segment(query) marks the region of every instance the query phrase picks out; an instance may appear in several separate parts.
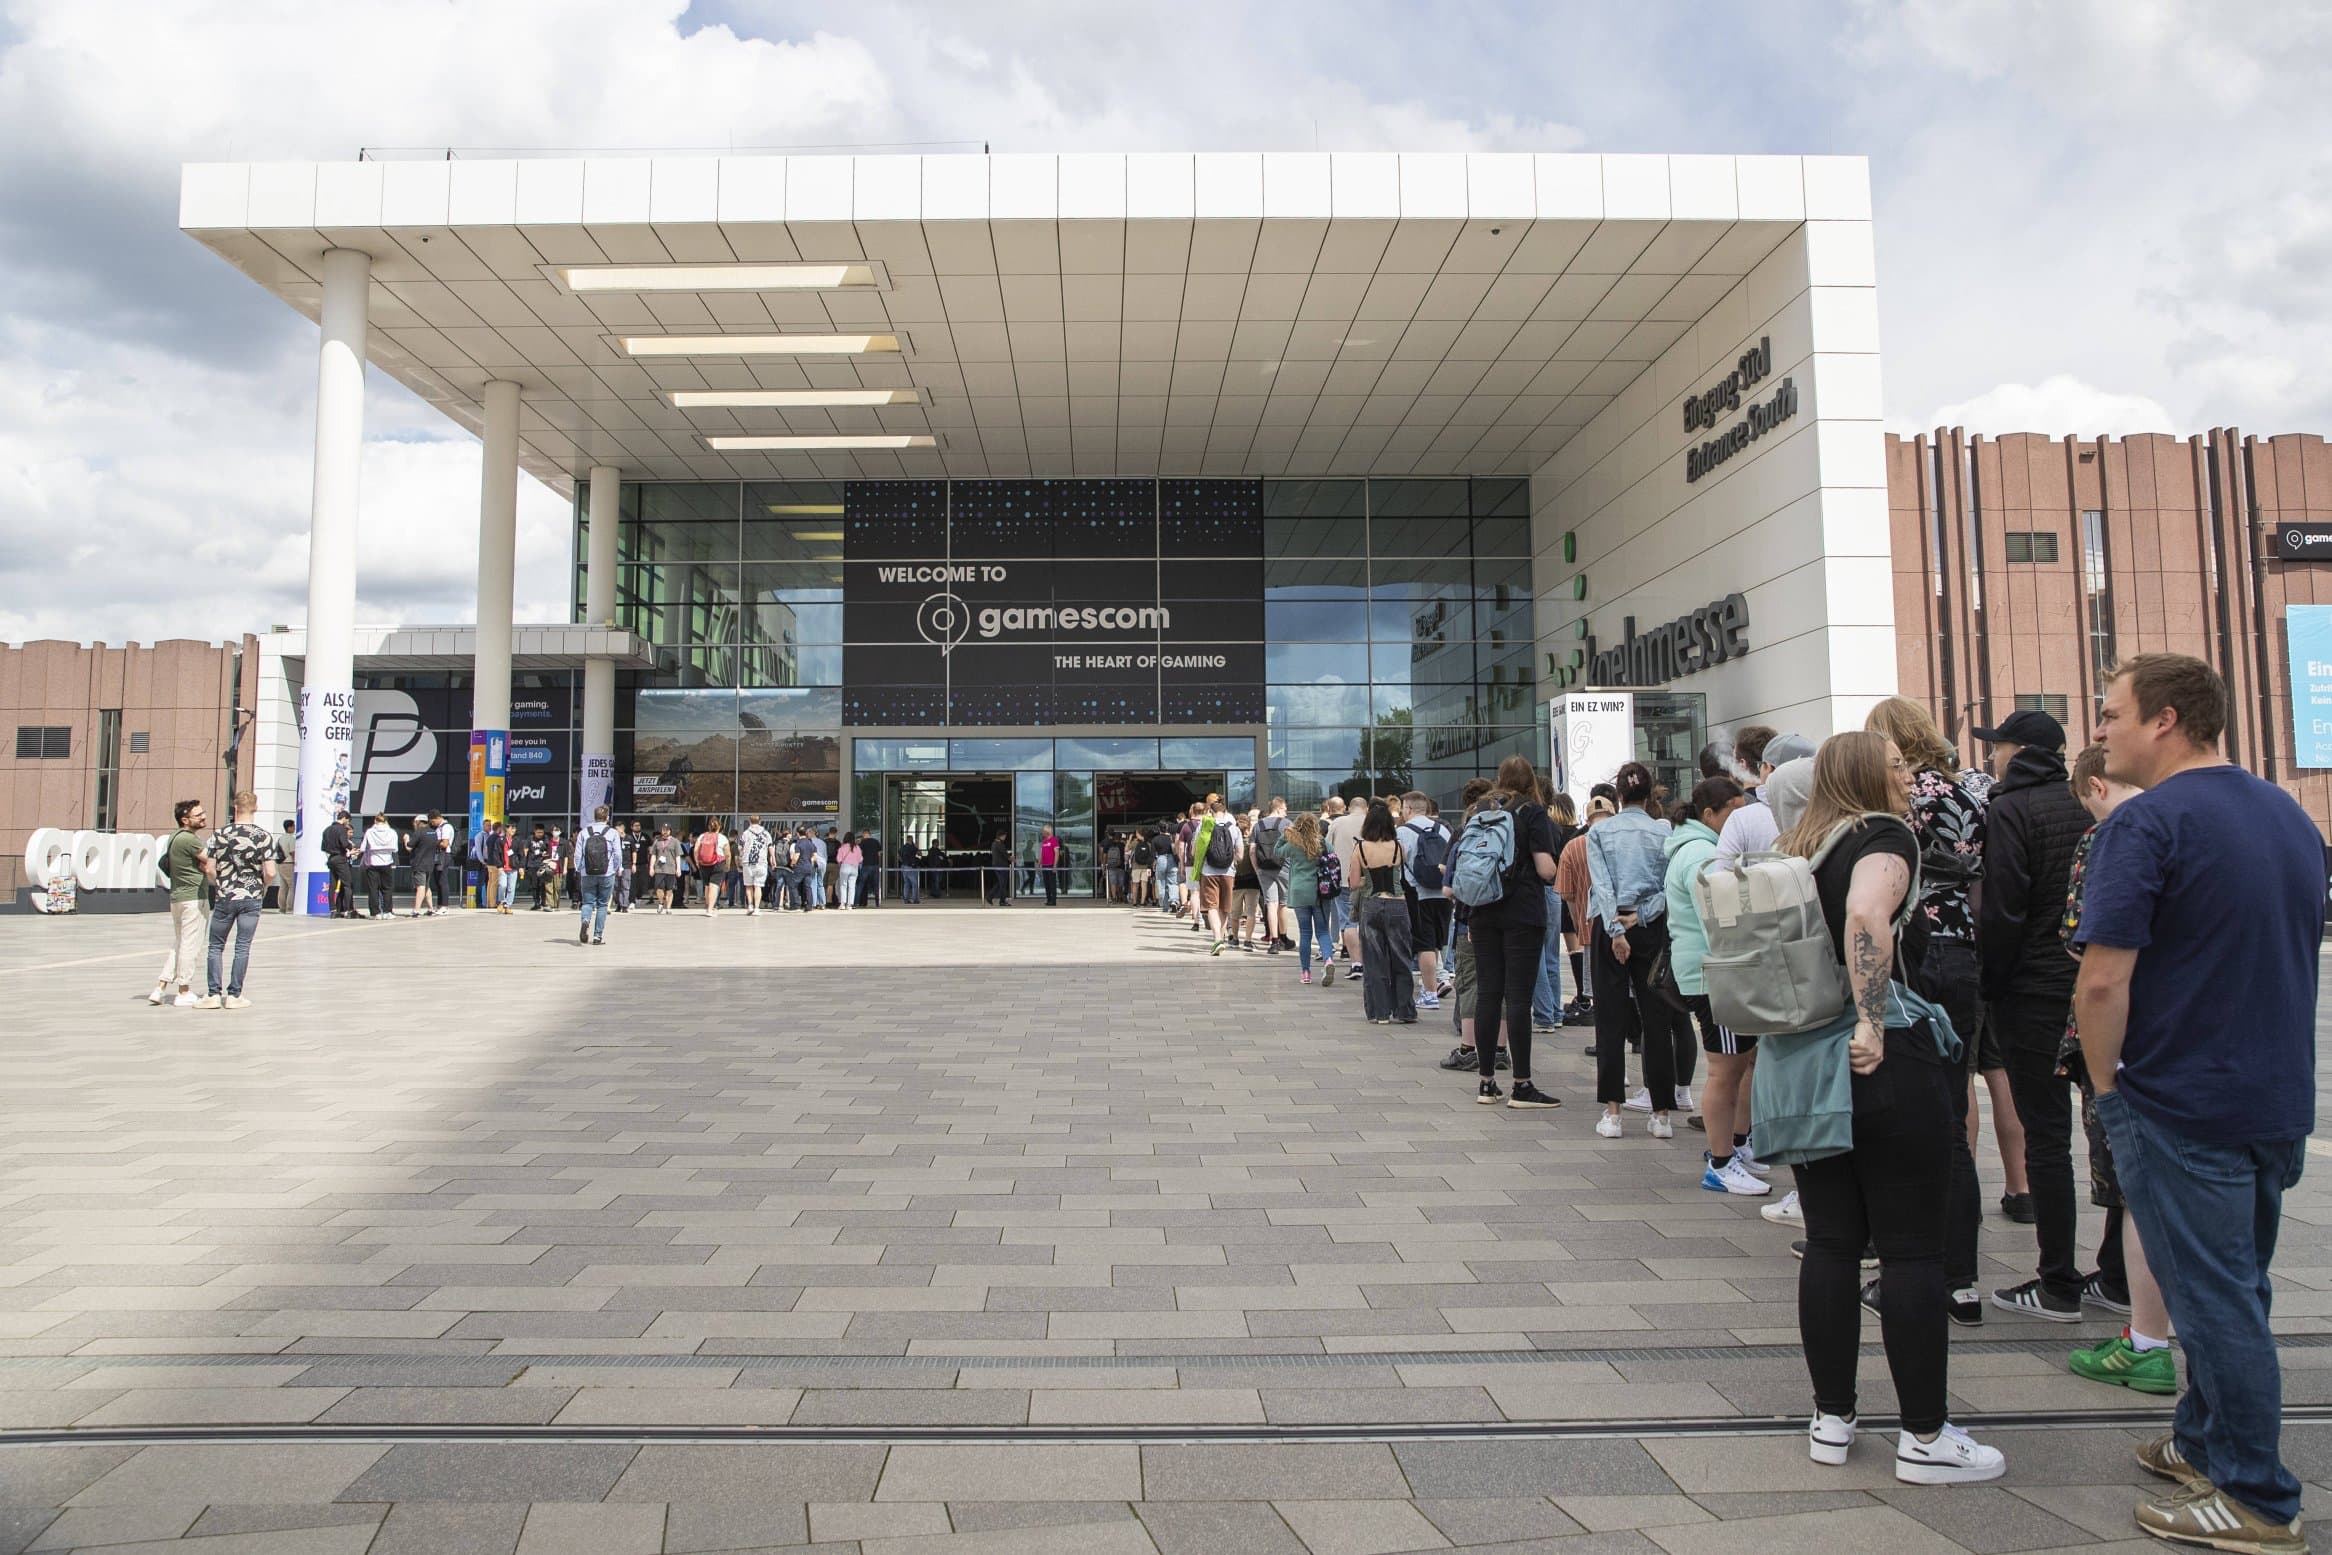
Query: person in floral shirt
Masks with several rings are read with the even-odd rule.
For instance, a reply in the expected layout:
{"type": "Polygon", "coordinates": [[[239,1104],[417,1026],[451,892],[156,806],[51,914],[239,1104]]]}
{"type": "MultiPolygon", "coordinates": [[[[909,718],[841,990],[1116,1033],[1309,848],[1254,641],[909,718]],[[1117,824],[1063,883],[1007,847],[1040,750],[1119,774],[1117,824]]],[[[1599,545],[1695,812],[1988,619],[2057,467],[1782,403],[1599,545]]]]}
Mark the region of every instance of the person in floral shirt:
{"type": "Polygon", "coordinates": [[[276,878],[276,839],[255,821],[256,794],[241,790],[232,796],[232,824],[215,831],[204,846],[202,867],[214,888],[207,961],[207,995],[198,1005],[204,1008],[240,1008],[247,1005],[242,993],[252,943],[262,910],[266,889],[276,878]],[[222,966],[229,933],[236,937],[231,976],[222,989],[222,966]]]}
{"type": "MultiPolygon", "coordinates": [[[[1978,987],[1974,885],[1982,877],[1984,837],[1983,795],[1923,705],[1895,696],[1874,706],[1865,726],[1892,739],[1912,769],[1909,817],[1919,846],[1919,901],[1901,941],[1911,985],[1944,1008],[1972,1059],[1994,1089],[1994,1124],[2010,1190],[2002,1206],[2029,1201],[2023,1174],[2024,1142],[2007,1089],[2004,1059],[1985,1037],[1978,987]]],[[[1966,1327],[1981,1323],[1984,1307],[1976,1283],[1981,1207],[1969,1121],[1973,1108],[1972,1085],[1956,1085],[1952,1178],[1946,1216],[1945,1268],[1953,1320],[1966,1327]]]]}
{"type": "MultiPolygon", "coordinates": [[[[2082,1119],[2089,1152],[2092,1204],[2107,1210],[2095,1273],[2087,1283],[2102,1299],[2092,1303],[2131,1315],[2122,1333],[2095,1346],[2074,1350],[2067,1362],[2076,1375],[2150,1394],[2173,1395],[2179,1390],[2166,1303],[2146,1261],[2137,1224],[2127,1216],[2110,1146],[2097,1110],[2097,1094],[2084,1063],[2075,1018],[2069,1013],[2059,1053],[2060,1068],[2076,1082],[2082,1097],[2082,1119]]],[[[2069,771],[2069,787],[2097,824],[2123,802],[2144,790],[2105,778],[2105,747],[2094,743],[2077,755],[2069,771]]],[[[2070,956],[2081,956],[2074,938],[2082,917],[2086,868],[2098,827],[2094,823],[2077,843],[2059,935],[2070,956]]]]}

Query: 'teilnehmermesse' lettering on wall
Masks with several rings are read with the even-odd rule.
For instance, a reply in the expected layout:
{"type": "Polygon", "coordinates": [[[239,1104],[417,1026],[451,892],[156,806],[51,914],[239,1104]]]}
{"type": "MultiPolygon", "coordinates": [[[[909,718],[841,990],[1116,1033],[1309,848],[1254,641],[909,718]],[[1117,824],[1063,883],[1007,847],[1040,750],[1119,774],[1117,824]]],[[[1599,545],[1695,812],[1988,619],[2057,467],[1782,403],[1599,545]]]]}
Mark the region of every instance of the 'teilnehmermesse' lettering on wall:
{"type": "MultiPolygon", "coordinates": [[[[1749,404],[1746,415],[1715,437],[1687,450],[1687,479],[1690,484],[1790,418],[1799,407],[1793,378],[1785,378],[1765,401],[1749,404]]],[[[1688,433],[1716,427],[1720,415],[1741,410],[1744,394],[1769,376],[1773,366],[1769,335],[1739,358],[1733,371],[1701,393],[1687,398],[1683,405],[1684,430],[1688,433]]]]}
{"type": "Polygon", "coordinates": [[[1748,608],[1744,596],[1736,592],[1673,621],[1660,623],[1638,635],[1634,616],[1624,618],[1622,644],[1597,654],[1592,637],[1589,641],[1589,681],[1596,685],[1653,686],[1738,658],[1748,651],[1748,608]]]}

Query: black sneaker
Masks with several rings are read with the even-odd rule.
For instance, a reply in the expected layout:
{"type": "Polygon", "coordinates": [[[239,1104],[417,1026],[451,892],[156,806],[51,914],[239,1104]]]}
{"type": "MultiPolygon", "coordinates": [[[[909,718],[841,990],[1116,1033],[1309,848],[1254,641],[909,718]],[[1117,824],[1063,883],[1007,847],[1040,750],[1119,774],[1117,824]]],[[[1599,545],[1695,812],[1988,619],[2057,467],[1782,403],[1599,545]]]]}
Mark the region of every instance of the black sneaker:
{"type": "Polygon", "coordinates": [[[1876,1278],[1864,1283],[1860,1288],[1859,1301],[1862,1308],[1874,1317],[1883,1317],[1880,1302],[1881,1282],[1876,1278]]]}
{"type": "Polygon", "coordinates": [[[1494,1056],[1494,1068],[1498,1071],[1509,1071],[1511,1067],[1510,1053],[1502,1046],[1494,1056]]]}
{"type": "Polygon", "coordinates": [[[1591,1059],[1597,1057],[1597,1046],[1591,1043],[1584,1046],[1584,1056],[1591,1059]]]}
{"type": "Polygon", "coordinates": [[[589,927],[587,923],[579,926],[578,944],[588,943],[590,938],[589,927]]]}
{"type": "Polygon", "coordinates": [[[1559,1099],[1541,1091],[1528,1078],[1515,1082],[1512,1095],[1507,1104],[1510,1108],[1525,1109],[1555,1109],[1563,1105],[1559,1099]]]}
{"type": "Polygon", "coordinates": [[[2016,1286],[1994,1291],[1990,1304],[2005,1311],[2061,1323],[2075,1323],[2081,1320],[2081,1304],[2077,1299],[2067,1304],[2048,1294],[2037,1278],[2016,1286]]]}
{"type": "Polygon", "coordinates": [[[1474,1048],[1456,1045],[1438,1065],[1442,1069],[1452,1071],[1472,1071],[1478,1069],[1478,1055],[1474,1048]]]}
{"type": "Polygon", "coordinates": [[[2037,1218],[2031,1193],[2027,1192],[2019,1194],[2003,1194],[2000,1200],[2000,1209],[2004,1217],[2015,1223],[2027,1225],[2035,1224],[2037,1218]]]}
{"type": "Polygon", "coordinates": [[[1947,1311],[1951,1322],[1964,1327],[1981,1327],[1984,1321],[1984,1304],[1978,1291],[1970,1287],[1952,1291],[1948,1296],[1947,1311]]]}
{"type": "Polygon", "coordinates": [[[1706,1132],[1706,1123],[1703,1114],[1693,1113],[1686,1120],[1686,1126],[1696,1131],[1706,1132]]]}
{"type": "Polygon", "coordinates": [[[2103,1272],[2090,1276],[2084,1283],[2080,1299],[2085,1306],[2093,1306],[2125,1317],[2131,1315],[2132,1307],[2127,1291],[2117,1292],[2106,1284],[2103,1272]]]}
{"type": "Polygon", "coordinates": [[[1268,950],[1268,954],[1276,956],[1282,952],[1283,946],[1279,940],[1275,939],[1270,944],[1268,950]]]}
{"type": "MultiPolygon", "coordinates": [[[[1859,1261],[1860,1267],[1866,1271],[1876,1270],[1879,1266],[1879,1260],[1874,1248],[1866,1247],[1859,1261]]],[[[1803,1261],[1809,1244],[1803,1239],[1790,1242],[1791,1255],[1803,1261]]]]}
{"type": "Polygon", "coordinates": [[[1478,1087],[1477,1103],[1483,1105],[1495,1105],[1504,1098],[1504,1093],[1494,1079],[1482,1079],[1478,1087]]]}

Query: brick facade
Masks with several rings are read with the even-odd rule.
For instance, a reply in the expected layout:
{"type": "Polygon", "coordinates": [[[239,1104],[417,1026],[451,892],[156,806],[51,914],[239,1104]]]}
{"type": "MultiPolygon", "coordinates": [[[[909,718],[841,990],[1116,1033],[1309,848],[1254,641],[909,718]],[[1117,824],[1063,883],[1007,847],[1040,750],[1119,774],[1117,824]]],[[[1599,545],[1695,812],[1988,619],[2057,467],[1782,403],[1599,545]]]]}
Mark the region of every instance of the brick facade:
{"type": "Polygon", "coordinates": [[[1987,438],[1943,428],[1928,437],[1889,437],[1887,446],[1899,685],[1934,709],[1949,736],[1974,760],[1970,728],[2013,711],[2019,696],[2062,696],[2069,741],[2076,748],[2090,737],[2102,671],[2136,652],[2167,651],[2199,656],[2226,676],[2231,696],[2227,754],[2293,793],[2322,828],[2332,821],[2332,772],[2294,766],[2284,604],[2332,602],[2332,567],[2276,560],[2274,528],[2285,520],[2332,521],[2332,450],[2317,436],[2248,437],[2228,428],[2185,439],[2159,435],[2059,440],[2029,433],[1987,438]]]}

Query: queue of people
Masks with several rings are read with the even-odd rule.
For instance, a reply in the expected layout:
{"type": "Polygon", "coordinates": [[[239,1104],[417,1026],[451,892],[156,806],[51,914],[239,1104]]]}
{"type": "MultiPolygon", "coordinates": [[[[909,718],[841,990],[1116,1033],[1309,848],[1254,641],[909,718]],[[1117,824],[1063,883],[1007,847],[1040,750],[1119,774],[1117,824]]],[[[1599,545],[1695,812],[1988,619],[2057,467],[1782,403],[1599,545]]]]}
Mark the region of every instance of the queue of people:
{"type": "Polygon", "coordinates": [[[2322,840],[2293,799],[2220,756],[2227,690],[2200,660],[2143,654],[2121,667],[2102,698],[2097,743],[2067,760],[2062,726],[2029,709],[1978,731],[1992,771],[1967,770],[1920,704],[1890,697],[1858,729],[1819,741],[1756,726],[1702,755],[1700,781],[1679,802],[1633,761],[1576,807],[1517,756],[1466,788],[1453,818],[1422,793],[1232,811],[1218,794],[1104,849],[1109,894],[1183,923],[1208,954],[1294,955],[1298,985],[1361,984],[1363,1019],[1398,1027],[1448,1007],[1457,1041],[1440,1067],[1470,1074],[1478,1103],[1554,1115],[1562,1106],[1532,1041],[1574,1020],[1594,1026],[1595,1134],[1618,1141],[1636,1111],[1650,1140],[1673,1140],[1678,1117],[1703,1134],[1702,1188],[1761,1200],[1765,1219],[1801,1228],[1800,1329],[1815,1402],[1808,1451],[1817,1463],[1846,1463],[1856,1437],[1860,1312],[1876,1315],[1901,1409],[1894,1472],[1913,1485],[1979,1483],[2005,1473],[2005,1457],[1948,1420],[1949,1331],[1996,1314],[2067,1323],[2094,1311],[2123,1319],[2121,1333],[2068,1355],[2076,1376],[2180,1400],[2174,1429],[2139,1448],[2139,1463],[2175,1487],[2135,1509],[2140,1527],[2161,1537],[2240,1550],[2299,1550],[2299,1483],[2279,1458],[2280,1369],[2267,1315],[2277,1216],[2313,1125],[2316,968],[2325,915],[2322,840]],[[2008,1185],[2000,1215],[2035,1228],[2033,1276],[1985,1293],[1979,1288],[1978,1085],[1986,1086],[2008,1185]],[[1799,880],[1815,935],[1784,959],[1739,956],[1740,916],[1709,894],[1752,875],[1799,880]],[[1764,1026],[1738,1015],[1794,980],[1831,999],[1817,1025],[1764,1026]],[[2107,1214],[2095,1268],[2080,1267],[2071,1129],[2080,1118],[2092,1201],[2107,1214]],[[1773,1202],[1773,1174],[1786,1164],[1796,1187],[1773,1202]],[[1708,1068],[1697,1110],[1690,1089],[1698,1059],[1708,1068]],[[2183,1394],[2171,1330],[2187,1355],[2183,1394]]]}

